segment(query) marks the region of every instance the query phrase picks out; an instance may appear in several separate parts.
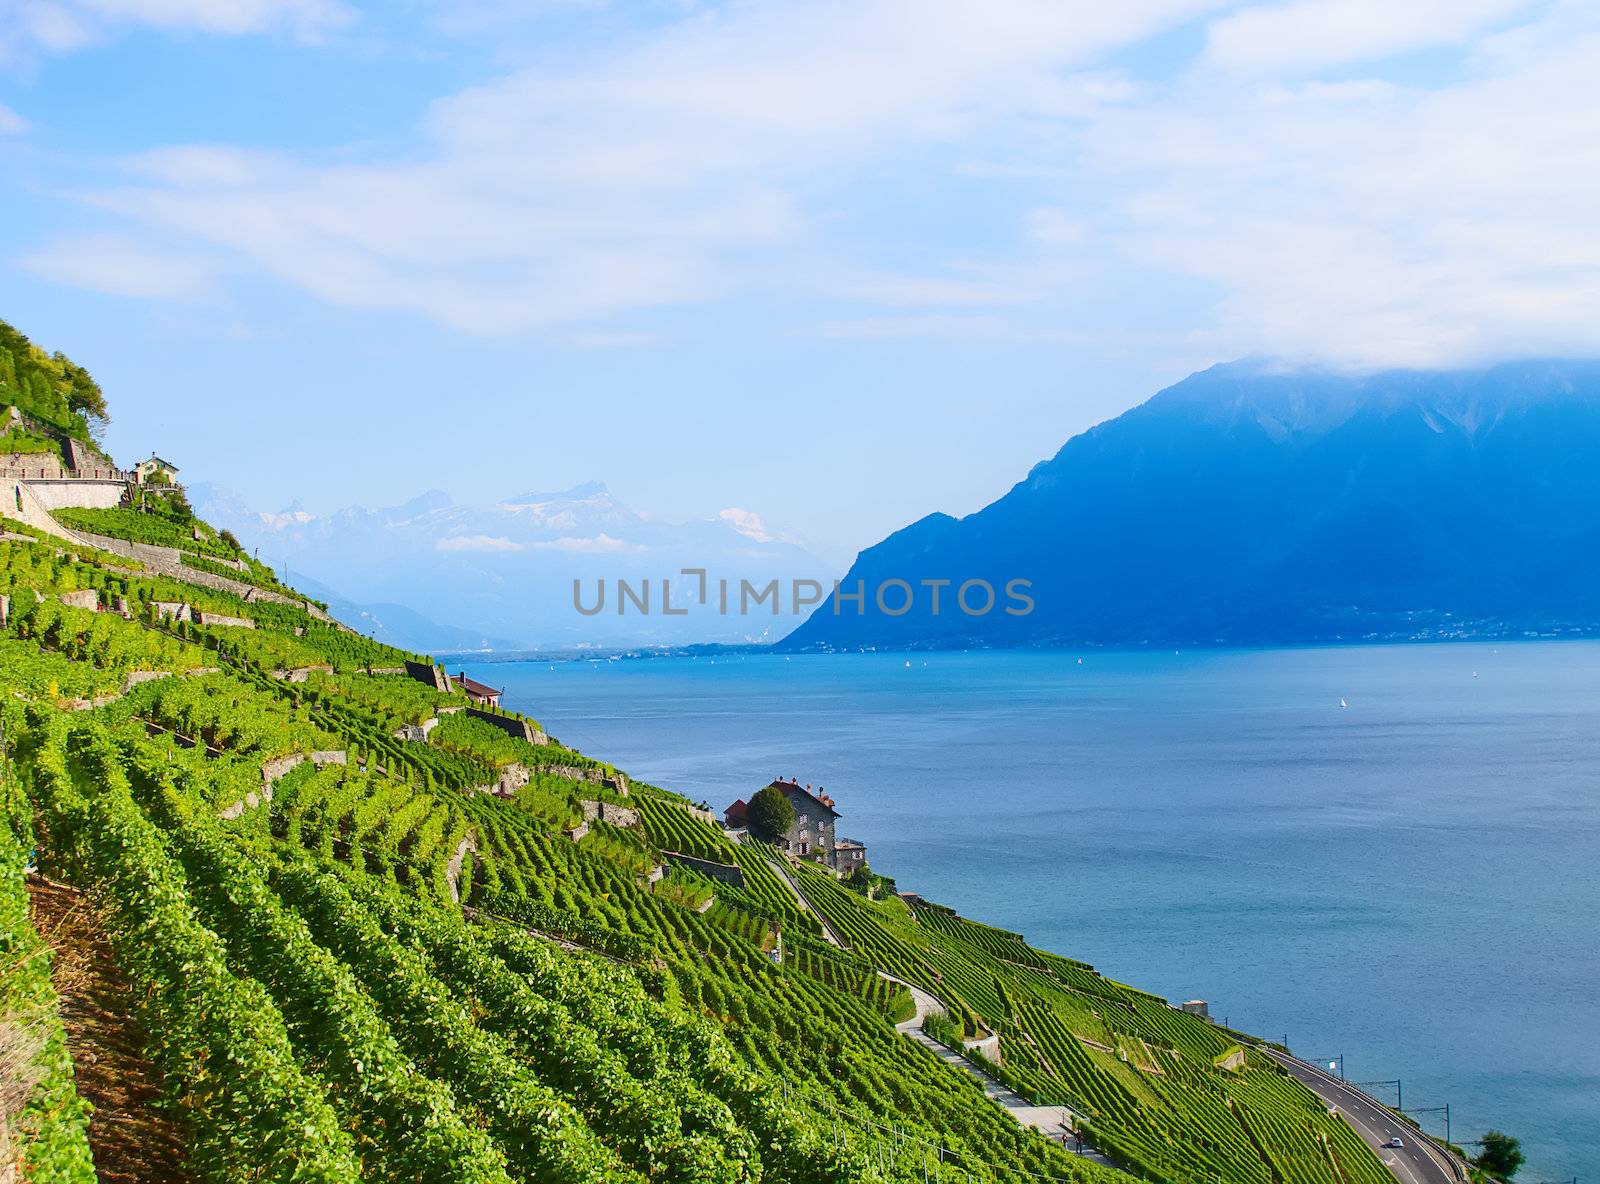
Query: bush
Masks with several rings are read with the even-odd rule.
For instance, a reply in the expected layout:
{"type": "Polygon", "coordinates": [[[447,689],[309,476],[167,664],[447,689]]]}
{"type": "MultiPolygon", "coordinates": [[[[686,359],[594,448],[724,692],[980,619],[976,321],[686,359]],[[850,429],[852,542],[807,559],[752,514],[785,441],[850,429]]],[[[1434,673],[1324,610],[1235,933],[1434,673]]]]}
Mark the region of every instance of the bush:
{"type": "Polygon", "coordinates": [[[962,1025],[945,1015],[931,1014],[925,1016],[922,1025],[922,1030],[930,1037],[941,1044],[956,1051],[962,1051],[964,1036],[962,1025]]]}
{"type": "Polygon", "coordinates": [[[1482,1137],[1482,1151],[1474,1162],[1477,1167],[1503,1180],[1508,1180],[1515,1176],[1525,1159],[1518,1139],[1497,1130],[1490,1130],[1482,1137]]]}
{"type": "Polygon", "coordinates": [[[53,454],[59,456],[60,452],[58,445],[54,441],[18,428],[0,435],[0,454],[53,454]]]}
{"type": "Polygon", "coordinates": [[[767,842],[774,842],[785,834],[793,824],[795,815],[793,806],[780,789],[772,784],[755,793],[747,808],[747,821],[750,832],[757,838],[767,842]]]}

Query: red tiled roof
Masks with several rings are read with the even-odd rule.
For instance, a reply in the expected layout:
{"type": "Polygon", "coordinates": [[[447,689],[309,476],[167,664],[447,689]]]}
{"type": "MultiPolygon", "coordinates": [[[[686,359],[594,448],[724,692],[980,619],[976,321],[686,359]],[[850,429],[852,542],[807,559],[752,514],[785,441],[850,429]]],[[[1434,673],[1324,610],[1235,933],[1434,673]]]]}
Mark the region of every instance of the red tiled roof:
{"type": "Polygon", "coordinates": [[[455,681],[458,687],[470,696],[499,696],[502,691],[476,681],[468,677],[462,672],[456,676],[455,681]]]}
{"type": "Polygon", "coordinates": [[[780,779],[773,780],[772,785],[778,788],[788,796],[795,794],[802,795],[828,811],[836,818],[841,816],[835,808],[832,799],[825,796],[820,797],[797,782],[780,779]]]}
{"type": "Polygon", "coordinates": [[[725,813],[725,819],[730,825],[741,826],[745,824],[747,803],[742,799],[738,799],[728,807],[725,813]]]}

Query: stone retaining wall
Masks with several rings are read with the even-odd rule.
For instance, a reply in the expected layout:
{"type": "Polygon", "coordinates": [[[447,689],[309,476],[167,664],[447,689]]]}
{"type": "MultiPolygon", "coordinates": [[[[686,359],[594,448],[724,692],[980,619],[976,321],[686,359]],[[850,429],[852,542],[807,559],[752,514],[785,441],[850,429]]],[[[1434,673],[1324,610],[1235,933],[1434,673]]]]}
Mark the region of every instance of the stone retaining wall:
{"type": "Polygon", "coordinates": [[[410,677],[442,693],[449,693],[453,688],[447,675],[437,665],[409,660],[404,663],[404,672],[410,677]]]}
{"type": "MultiPolygon", "coordinates": [[[[67,531],[51,518],[52,528],[50,532],[108,552],[137,560],[153,573],[230,594],[251,603],[262,602],[278,603],[300,608],[317,621],[351,632],[355,631],[306,600],[289,596],[245,582],[190,566],[182,562],[182,552],[173,548],[113,538],[85,531],[67,531]]],[[[36,493],[43,486],[31,481],[26,488],[36,493]]],[[[65,482],[72,485],[89,484],[84,482],[65,482]]],[[[37,527],[37,522],[24,519],[37,527]]],[[[227,560],[214,559],[223,564],[227,560]]]]}
{"type": "Polygon", "coordinates": [[[963,1046],[966,1052],[975,1052],[984,1057],[993,1064],[1002,1064],[1002,1058],[999,1034],[992,1033],[983,1037],[963,1040],[963,1046]]]}
{"type": "MultiPolygon", "coordinates": [[[[56,453],[12,453],[0,453],[0,475],[16,479],[43,479],[60,478],[65,471],[60,458],[56,453]]],[[[7,431],[6,425],[0,425],[0,432],[7,431]]]]}
{"type": "Polygon", "coordinates": [[[744,874],[741,868],[734,864],[725,864],[693,857],[679,852],[661,851],[662,857],[672,863],[685,867],[709,878],[738,887],[743,887],[745,883],[744,874]]]}
{"type": "Polygon", "coordinates": [[[288,772],[308,760],[319,768],[330,764],[347,765],[347,753],[343,750],[324,750],[307,753],[294,753],[265,762],[262,766],[263,786],[260,792],[251,791],[243,799],[218,812],[219,819],[230,820],[239,818],[247,811],[272,800],[275,784],[288,772]]]}
{"type": "Polygon", "coordinates": [[[150,604],[158,619],[165,619],[169,618],[175,622],[187,622],[192,620],[191,607],[185,602],[152,601],[150,604]]]}
{"type": "Polygon", "coordinates": [[[619,774],[613,777],[598,767],[582,767],[567,765],[536,765],[532,771],[536,773],[596,784],[616,790],[623,796],[627,796],[626,778],[619,774]]]}
{"type": "Polygon", "coordinates": [[[120,506],[127,487],[127,481],[111,475],[117,470],[105,470],[107,477],[102,479],[61,477],[30,478],[26,484],[42,508],[48,511],[69,508],[108,509],[120,506]]]}
{"type": "Polygon", "coordinates": [[[247,794],[244,798],[230,806],[219,811],[217,817],[222,820],[234,820],[240,817],[248,810],[252,810],[259,805],[272,800],[273,792],[273,786],[269,784],[258,793],[254,791],[247,794]]]}
{"type": "Polygon", "coordinates": [[[200,610],[196,609],[192,611],[194,622],[205,627],[228,627],[233,628],[256,629],[256,624],[253,619],[230,616],[221,614],[208,610],[200,610]]]}
{"type": "Polygon", "coordinates": [[[468,792],[475,793],[486,793],[508,798],[514,795],[517,790],[527,785],[531,779],[531,774],[524,765],[513,763],[500,770],[499,777],[494,783],[472,787],[468,792]]]}
{"type": "Polygon", "coordinates": [[[528,720],[475,707],[466,707],[466,711],[469,716],[479,719],[516,738],[537,746],[548,745],[548,737],[544,731],[534,725],[528,720]]]}
{"type": "Polygon", "coordinates": [[[633,828],[639,826],[639,815],[636,810],[594,800],[581,800],[579,804],[582,809],[584,817],[587,822],[599,821],[622,828],[633,828]]]}
{"type": "Polygon", "coordinates": [[[322,750],[308,753],[298,752],[289,754],[264,762],[261,767],[264,786],[269,788],[290,771],[309,760],[318,768],[328,765],[337,765],[344,766],[349,762],[346,750],[322,750]]]}
{"type": "Polygon", "coordinates": [[[439,720],[436,715],[425,720],[420,725],[412,724],[403,725],[395,734],[393,738],[415,743],[421,743],[426,742],[430,733],[438,724],[439,720]]]}
{"type": "Polygon", "coordinates": [[[134,481],[134,474],[117,469],[114,462],[96,447],[72,436],[67,436],[62,441],[68,466],[79,476],[97,477],[102,473],[112,474],[125,481],[134,481]]]}

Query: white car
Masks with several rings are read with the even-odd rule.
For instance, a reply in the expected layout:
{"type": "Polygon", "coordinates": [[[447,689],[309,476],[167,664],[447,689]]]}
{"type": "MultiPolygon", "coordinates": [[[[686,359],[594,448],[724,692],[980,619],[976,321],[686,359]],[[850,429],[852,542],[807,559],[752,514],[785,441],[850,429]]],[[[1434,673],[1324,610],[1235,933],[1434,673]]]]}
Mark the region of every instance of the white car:
{"type": "Polygon", "coordinates": [[[1404,1144],[1400,1136],[1394,1136],[1384,1146],[1394,1149],[1404,1149],[1404,1144]]]}

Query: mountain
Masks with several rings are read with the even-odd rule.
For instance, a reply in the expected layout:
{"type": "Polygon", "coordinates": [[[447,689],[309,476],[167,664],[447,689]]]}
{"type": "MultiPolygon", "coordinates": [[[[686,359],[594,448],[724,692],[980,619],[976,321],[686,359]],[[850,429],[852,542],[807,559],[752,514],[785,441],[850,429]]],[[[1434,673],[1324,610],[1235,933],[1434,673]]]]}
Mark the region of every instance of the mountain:
{"type": "Polygon", "coordinates": [[[308,577],[296,574],[295,583],[300,590],[325,604],[332,615],[378,641],[397,648],[425,654],[462,653],[476,651],[509,651],[518,648],[515,641],[485,635],[469,628],[437,622],[403,605],[390,603],[364,604],[350,600],[334,590],[308,577]]]}
{"type": "Polygon", "coordinates": [[[199,514],[231,530],[245,545],[284,573],[336,589],[344,606],[391,606],[372,612],[408,644],[424,648],[501,649],[771,641],[800,622],[786,602],[776,616],[765,607],[742,613],[736,593],[726,615],[720,613],[715,595],[698,604],[699,576],[681,576],[681,568],[706,569],[709,582],[727,578],[736,591],[742,578],[760,586],[776,578],[785,590],[793,578],[830,581],[835,571],[797,544],[768,529],[755,514],[730,509],[714,520],[668,523],[646,517],[618,500],[603,483],[593,482],[562,491],[529,491],[483,505],[458,504],[442,491],[430,491],[399,505],[375,509],[352,506],[327,515],[312,514],[296,501],[279,511],[260,511],[220,486],[195,484],[189,494],[199,514]],[[628,601],[619,613],[619,580],[636,592],[649,582],[649,612],[628,601]],[[589,615],[574,608],[574,580],[584,607],[593,607],[603,583],[606,596],[603,612],[589,615]],[[660,586],[671,578],[673,610],[689,606],[688,616],[663,613],[660,586]],[[421,646],[422,637],[444,636],[460,630],[458,644],[421,646]],[[419,615],[421,622],[409,621],[395,606],[419,615]]]}
{"type": "MultiPolygon", "coordinates": [[[[1185,379],[1132,410],[1075,437],[996,502],[963,519],[933,513],[859,554],[842,585],[866,588],[865,608],[827,602],[780,644],[786,649],[1330,642],[1369,639],[1600,633],[1600,362],[1529,361],[1459,372],[1395,371],[1362,376],[1287,370],[1254,361],[1220,365],[1185,379]],[[954,590],[967,580],[987,580],[997,592],[994,610],[970,615],[951,603],[954,590]],[[906,590],[891,583],[880,610],[874,592],[897,579],[917,594],[910,611],[896,617],[906,590]],[[1028,581],[1033,610],[1003,592],[1012,580],[1028,581]],[[950,580],[938,615],[926,580],[950,580]]],[[[975,584],[967,601],[977,611],[986,598],[975,584]]]]}

